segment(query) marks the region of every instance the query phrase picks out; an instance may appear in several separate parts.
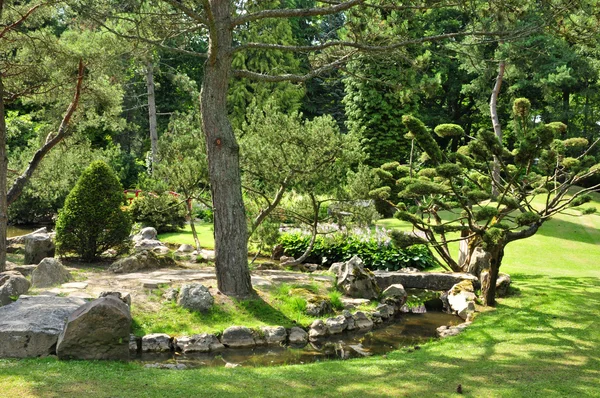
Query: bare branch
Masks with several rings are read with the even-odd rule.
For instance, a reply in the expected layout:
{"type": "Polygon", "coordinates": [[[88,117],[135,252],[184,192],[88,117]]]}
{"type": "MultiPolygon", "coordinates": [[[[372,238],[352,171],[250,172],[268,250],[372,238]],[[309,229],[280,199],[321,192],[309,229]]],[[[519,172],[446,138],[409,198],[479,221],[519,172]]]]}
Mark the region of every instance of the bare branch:
{"type": "Polygon", "coordinates": [[[300,9],[274,9],[259,11],[255,13],[248,14],[235,18],[231,23],[232,28],[246,23],[261,19],[275,18],[305,17],[330,15],[338,13],[364,3],[364,0],[352,0],[329,7],[319,7],[300,9]]]}
{"type": "Polygon", "coordinates": [[[208,27],[208,20],[188,7],[184,6],[180,1],[174,0],[162,0],[169,4],[174,8],[181,11],[189,17],[195,21],[208,27]]]}

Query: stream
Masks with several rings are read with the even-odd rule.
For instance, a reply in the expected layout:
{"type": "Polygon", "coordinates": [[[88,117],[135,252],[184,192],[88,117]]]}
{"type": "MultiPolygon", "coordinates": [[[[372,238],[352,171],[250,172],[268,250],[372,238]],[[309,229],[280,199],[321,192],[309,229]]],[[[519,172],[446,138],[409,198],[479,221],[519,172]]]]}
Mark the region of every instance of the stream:
{"type": "Polygon", "coordinates": [[[456,316],[440,312],[429,312],[422,314],[401,314],[396,319],[387,322],[368,332],[348,332],[311,342],[303,348],[283,347],[279,346],[271,347],[257,347],[253,349],[228,349],[215,353],[195,353],[191,354],[169,353],[141,353],[131,359],[147,364],[161,363],[166,364],[182,364],[189,368],[208,366],[217,366],[221,367],[227,364],[236,364],[248,367],[256,367],[295,364],[302,364],[327,360],[341,360],[383,354],[407,346],[415,346],[433,339],[437,338],[436,329],[444,325],[454,325],[464,322],[456,316]]]}

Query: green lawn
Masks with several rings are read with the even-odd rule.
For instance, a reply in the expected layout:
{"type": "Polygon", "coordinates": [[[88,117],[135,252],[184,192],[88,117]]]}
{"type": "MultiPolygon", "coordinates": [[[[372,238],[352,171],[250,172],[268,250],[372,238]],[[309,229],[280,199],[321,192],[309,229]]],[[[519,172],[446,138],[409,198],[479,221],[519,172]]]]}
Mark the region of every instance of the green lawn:
{"type": "MultiPolygon", "coordinates": [[[[162,242],[181,245],[182,244],[187,244],[195,246],[195,244],[190,226],[186,225],[184,229],[180,231],[159,234],[157,238],[162,242]]],[[[195,227],[197,232],[201,247],[205,249],[214,249],[214,242],[213,227],[211,223],[195,222],[195,227]]]]}
{"type": "Polygon", "coordinates": [[[502,271],[512,274],[515,290],[512,296],[498,300],[498,308],[479,315],[472,326],[460,336],[432,342],[415,351],[400,350],[381,357],[290,366],[257,368],[211,368],[177,371],[146,369],[135,363],[59,361],[54,359],[0,360],[0,397],[15,397],[257,397],[317,396],[322,397],[457,397],[456,388],[460,382],[466,397],[600,397],[600,215],[574,216],[560,215],[547,223],[535,237],[508,245],[502,271]]]}

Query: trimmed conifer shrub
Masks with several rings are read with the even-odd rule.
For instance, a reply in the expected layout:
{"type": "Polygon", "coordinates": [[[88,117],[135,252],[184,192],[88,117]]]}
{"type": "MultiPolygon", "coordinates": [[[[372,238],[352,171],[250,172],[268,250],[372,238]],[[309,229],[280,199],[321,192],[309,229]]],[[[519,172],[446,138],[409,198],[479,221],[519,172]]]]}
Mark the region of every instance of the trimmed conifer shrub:
{"type": "Polygon", "coordinates": [[[92,261],[108,248],[123,247],[131,231],[132,222],[128,212],[121,209],[125,200],[123,192],[123,188],[112,169],[102,161],[94,161],[82,174],[74,187],[67,196],[64,206],[59,213],[56,225],[56,243],[57,251],[61,254],[72,252],[76,253],[85,261],[92,261]]]}

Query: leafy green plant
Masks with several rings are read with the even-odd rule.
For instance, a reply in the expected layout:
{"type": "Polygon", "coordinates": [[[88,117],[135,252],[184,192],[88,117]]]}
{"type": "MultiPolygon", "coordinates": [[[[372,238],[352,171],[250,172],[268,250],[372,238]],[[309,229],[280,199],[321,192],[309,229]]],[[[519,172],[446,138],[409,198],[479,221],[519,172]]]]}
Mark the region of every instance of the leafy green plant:
{"type": "Polygon", "coordinates": [[[335,290],[330,292],[329,292],[328,296],[330,303],[332,306],[334,310],[342,310],[344,309],[344,305],[341,299],[342,295],[341,292],[335,290]]]}
{"type": "Polygon", "coordinates": [[[95,161],[85,170],[65,200],[65,205],[59,214],[56,226],[56,245],[58,253],[76,252],[84,261],[91,261],[97,258],[99,254],[110,248],[116,247],[122,249],[131,230],[132,222],[128,212],[122,210],[121,207],[124,203],[123,189],[115,174],[109,166],[102,161],[95,161]]]}
{"type": "Polygon", "coordinates": [[[133,219],[144,226],[153,227],[160,233],[177,231],[185,226],[186,218],[186,212],[185,205],[179,201],[176,197],[168,193],[164,193],[160,195],[150,194],[141,195],[132,202],[130,209],[133,219]]]}
{"type": "MultiPolygon", "coordinates": [[[[435,266],[435,260],[428,249],[423,245],[415,245],[401,250],[391,243],[387,244],[380,243],[374,238],[362,240],[355,236],[347,236],[340,234],[336,234],[329,237],[318,236],[315,242],[310,260],[320,262],[325,265],[329,265],[333,263],[347,261],[355,255],[359,256],[369,269],[382,269],[397,270],[404,267],[413,267],[421,270],[435,266]]],[[[309,244],[310,236],[299,234],[283,234],[278,241],[283,247],[286,255],[294,257],[301,255],[309,244]]]]}

